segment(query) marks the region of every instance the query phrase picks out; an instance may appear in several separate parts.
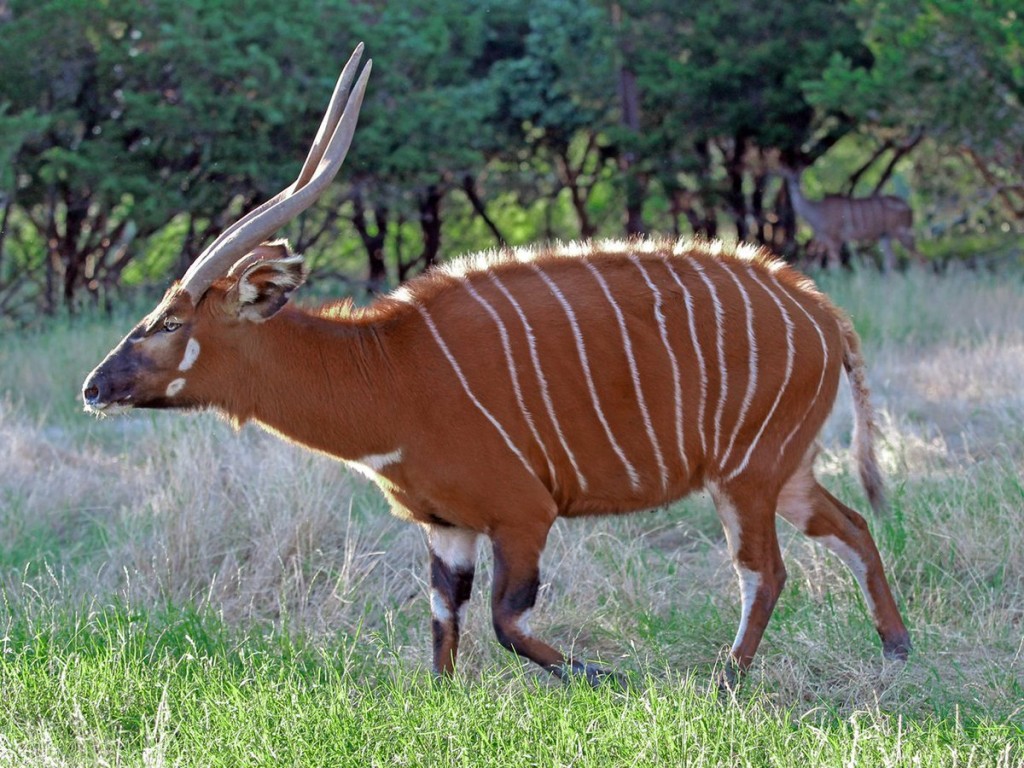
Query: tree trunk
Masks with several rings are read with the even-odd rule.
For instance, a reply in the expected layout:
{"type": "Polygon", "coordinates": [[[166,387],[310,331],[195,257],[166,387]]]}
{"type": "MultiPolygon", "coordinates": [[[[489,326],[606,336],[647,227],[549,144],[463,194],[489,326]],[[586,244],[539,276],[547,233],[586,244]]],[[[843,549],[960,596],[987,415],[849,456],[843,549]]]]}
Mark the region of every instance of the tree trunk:
{"type": "Polygon", "coordinates": [[[737,237],[741,242],[749,239],[749,231],[747,219],[747,207],[743,189],[745,162],[744,158],[747,144],[745,136],[737,135],[734,140],[731,153],[726,153],[726,170],[729,180],[729,190],[728,195],[729,203],[733,213],[737,237]]]}
{"type": "Polygon", "coordinates": [[[425,270],[436,262],[440,251],[441,241],[441,214],[440,210],[444,192],[438,184],[432,184],[427,187],[425,194],[420,200],[419,215],[420,224],[423,235],[423,247],[420,260],[425,270]]]}
{"type": "MultiPolygon", "coordinates": [[[[635,167],[638,162],[635,153],[631,148],[619,153],[619,166],[625,178],[626,218],[625,229],[628,236],[640,235],[645,231],[642,213],[648,182],[647,177],[635,167]]],[[[640,100],[635,74],[627,64],[632,52],[632,46],[619,35],[619,46],[622,63],[619,69],[619,93],[622,116],[621,123],[632,135],[639,137],[641,129],[640,118],[640,100]]],[[[612,4],[612,22],[617,31],[621,30],[622,7],[617,2],[612,4]]]]}
{"type": "Polygon", "coordinates": [[[499,247],[503,247],[507,245],[507,239],[487,213],[485,202],[481,199],[477,190],[476,179],[468,173],[463,176],[462,183],[462,190],[466,195],[474,211],[482,220],[494,236],[499,247]]]}
{"type": "Polygon", "coordinates": [[[365,205],[361,191],[357,185],[352,195],[353,209],[352,221],[363,243],[368,262],[368,284],[367,289],[369,293],[379,293],[385,291],[387,284],[387,274],[384,250],[388,226],[388,209],[380,206],[375,210],[375,232],[370,232],[367,221],[365,205]]]}

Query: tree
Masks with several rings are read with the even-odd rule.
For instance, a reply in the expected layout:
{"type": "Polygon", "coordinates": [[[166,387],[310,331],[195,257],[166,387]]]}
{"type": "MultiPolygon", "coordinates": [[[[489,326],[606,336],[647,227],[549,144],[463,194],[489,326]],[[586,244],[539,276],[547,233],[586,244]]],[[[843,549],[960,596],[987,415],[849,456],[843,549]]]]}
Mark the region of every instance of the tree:
{"type": "Polygon", "coordinates": [[[0,98],[19,114],[37,113],[43,125],[13,155],[17,203],[48,250],[44,307],[51,312],[60,300],[71,309],[83,288],[96,295],[115,284],[134,254],[132,241],[150,236],[178,215],[188,220],[181,250],[183,263],[230,220],[229,215],[276,192],[295,174],[338,67],[351,48],[346,40],[316,46],[319,27],[343,28],[348,4],[337,2],[288,9],[276,0],[250,3],[243,15],[229,4],[194,0],[153,0],[144,4],[128,1],[51,0],[40,3],[15,3],[0,44],[0,59],[5,75],[0,84],[0,98]],[[293,41],[306,41],[298,52],[293,41]]]}
{"type": "Polygon", "coordinates": [[[598,226],[589,207],[595,187],[606,175],[609,156],[608,133],[614,124],[616,103],[614,63],[606,13],[587,0],[543,0],[531,3],[521,17],[527,25],[522,34],[521,50],[509,51],[511,55],[495,63],[490,74],[501,103],[497,117],[505,134],[497,147],[497,157],[508,166],[523,158],[528,159],[536,184],[548,188],[553,203],[563,192],[567,193],[582,238],[595,236],[598,226]]]}
{"type": "Polygon", "coordinates": [[[902,132],[924,129],[937,142],[953,149],[980,174],[983,183],[1000,203],[1006,215],[1024,222],[1024,68],[1020,63],[1024,40],[1019,4],[1008,0],[921,0],[911,3],[879,3],[875,0],[859,0],[854,4],[864,21],[866,42],[874,53],[874,66],[869,69],[839,53],[833,56],[818,82],[808,89],[813,103],[821,109],[842,109],[853,120],[877,131],[902,132]]]}
{"type": "Polygon", "coordinates": [[[804,82],[815,78],[836,51],[860,65],[870,65],[870,54],[861,42],[858,28],[844,5],[825,0],[794,3],[777,0],[753,4],[745,0],[698,0],[683,7],[668,0],[633,0],[622,5],[625,16],[624,31],[632,39],[641,105],[640,154],[650,173],[697,228],[711,235],[718,233],[717,210],[728,211],[738,238],[773,239],[766,218],[772,206],[766,205],[768,154],[800,152],[814,156],[854,127],[839,110],[815,109],[805,97],[804,82]]]}

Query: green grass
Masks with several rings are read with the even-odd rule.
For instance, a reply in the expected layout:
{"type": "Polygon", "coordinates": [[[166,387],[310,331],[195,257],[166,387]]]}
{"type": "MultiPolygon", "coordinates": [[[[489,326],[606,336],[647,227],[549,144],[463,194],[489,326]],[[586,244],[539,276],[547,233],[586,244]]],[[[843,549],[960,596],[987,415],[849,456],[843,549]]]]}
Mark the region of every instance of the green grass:
{"type": "MultiPolygon", "coordinates": [[[[135,320],[82,320],[3,339],[0,363],[0,765],[827,765],[1024,765],[1024,482],[1024,326],[1020,275],[959,274],[942,279],[916,272],[887,279],[865,272],[823,277],[823,287],[851,312],[864,338],[875,401],[882,411],[881,455],[893,498],[890,514],[870,521],[916,646],[908,664],[883,663],[877,637],[853,581],[838,561],[783,525],[779,529],[789,579],[750,674],[734,698],[711,693],[711,683],[739,619],[737,590],[719,524],[708,499],[698,495],[662,512],[611,519],[558,521],[545,554],[540,601],[531,623],[544,638],[625,673],[635,686],[627,691],[560,686],[497,647],[487,609],[490,557],[482,555],[460,658],[460,680],[438,685],[429,674],[430,635],[423,536],[417,529],[390,518],[380,494],[330,460],[295,449],[249,427],[237,433],[213,415],[148,414],[98,421],[80,414],[77,398],[82,377],[135,320]]],[[[848,456],[850,407],[845,390],[824,435],[818,473],[836,494],[859,509],[866,507],[848,456]]]]}
{"type": "Polygon", "coordinates": [[[549,686],[515,668],[496,669],[473,681],[436,682],[423,671],[365,657],[375,644],[359,637],[344,637],[326,646],[310,647],[278,633],[267,636],[235,633],[213,618],[192,613],[138,613],[121,606],[16,621],[6,629],[0,678],[6,705],[0,712],[0,760],[25,764],[268,765],[782,765],[1014,765],[1024,757],[1024,735],[1014,723],[954,715],[909,717],[877,707],[843,715],[822,707],[802,712],[759,689],[743,689],[735,699],[708,692],[705,682],[686,675],[638,678],[630,691],[549,686]]]}

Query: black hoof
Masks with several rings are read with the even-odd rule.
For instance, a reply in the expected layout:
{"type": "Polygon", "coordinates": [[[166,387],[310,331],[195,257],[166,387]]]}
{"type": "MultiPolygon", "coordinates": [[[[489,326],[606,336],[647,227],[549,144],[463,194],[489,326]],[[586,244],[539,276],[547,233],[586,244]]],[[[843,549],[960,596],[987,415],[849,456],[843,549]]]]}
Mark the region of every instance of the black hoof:
{"type": "Polygon", "coordinates": [[[565,681],[576,680],[583,680],[593,688],[612,686],[617,689],[624,690],[629,688],[627,680],[617,673],[604,669],[593,664],[573,661],[568,667],[562,667],[557,674],[565,681]]]}
{"type": "Polygon", "coordinates": [[[731,660],[726,662],[722,671],[717,674],[715,679],[717,686],[717,690],[719,694],[727,694],[735,693],[738,688],[742,678],[741,674],[734,663],[731,660]]]}
{"type": "Polygon", "coordinates": [[[883,641],[883,655],[885,659],[896,661],[907,661],[912,646],[908,633],[901,636],[883,641]]]}

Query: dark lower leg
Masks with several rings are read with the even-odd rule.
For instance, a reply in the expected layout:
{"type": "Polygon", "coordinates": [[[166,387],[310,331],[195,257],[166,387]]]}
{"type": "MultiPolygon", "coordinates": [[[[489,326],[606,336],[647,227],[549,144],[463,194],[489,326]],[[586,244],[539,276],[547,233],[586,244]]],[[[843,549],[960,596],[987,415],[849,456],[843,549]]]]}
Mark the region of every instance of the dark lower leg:
{"type": "Polygon", "coordinates": [[[907,659],[911,645],[909,635],[892,594],[877,547],[863,517],[845,505],[818,484],[813,506],[815,514],[808,523],[807,533],[840,557],[857,579],[883,644],[883,651],[887,658],[907,659]]]}
{"type": "Polygon", "coordinates": [[[474,575],[474,569],[465,569],[453,568],[438,557],[431,554],[431,599],[433,650],[433,668],[435,673],[446,676],[454,672],[463,617],[462,611],[471,594],[474,575]]]}
{"type": "Polygon", "coordinates": [[[593,665],[575,661],[533,635],[528,623],[529,616],[535,604],[539,585],[539,562],[540,549],[520,536],[513,536],[506,540],[494,538],[494,586],[492,596],[492,614],[496,637],[503,647],[537,664],[561,679],[579,675],[592,685],[597,685],[611,674],[593,665]]]}
{"type": "Polygon", "coordinates": [[[430,552],[430,572],[433,651],[433,669],[437,675],[447,676],[454,672],[465,605],[471,595],[475,566],[477,534],[459,529],[433,526],[428,529],[428,544],[430,552]]]}

